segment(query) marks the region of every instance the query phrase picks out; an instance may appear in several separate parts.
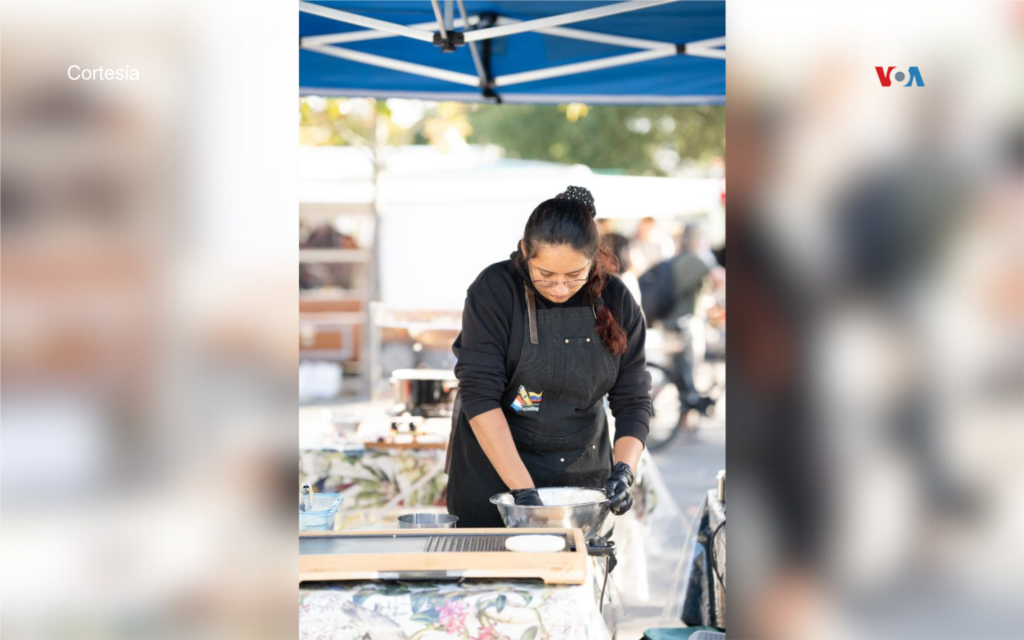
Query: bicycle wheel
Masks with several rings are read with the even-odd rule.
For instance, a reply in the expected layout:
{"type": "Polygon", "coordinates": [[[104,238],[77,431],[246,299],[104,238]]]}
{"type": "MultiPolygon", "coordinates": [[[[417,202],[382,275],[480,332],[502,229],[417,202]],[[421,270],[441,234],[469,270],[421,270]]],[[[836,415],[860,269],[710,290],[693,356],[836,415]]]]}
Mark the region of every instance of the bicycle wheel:
{"type": "Polygon", "coordinates": [[[649,432],[645,446],[652,451],[657,451],[670,443],[682,429],[684,416],[682,412],[682,401],[679,390],[670,373],[664,368],[658,365],[648,364],[648,369],[652,377],[652,413],[649,432]]]}

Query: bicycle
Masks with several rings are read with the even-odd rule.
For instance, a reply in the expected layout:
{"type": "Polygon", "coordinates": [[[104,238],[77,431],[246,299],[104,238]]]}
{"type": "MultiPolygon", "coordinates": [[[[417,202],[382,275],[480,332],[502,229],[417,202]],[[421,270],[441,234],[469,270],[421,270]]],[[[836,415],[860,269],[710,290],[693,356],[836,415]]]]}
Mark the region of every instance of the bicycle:
{"type": "Polygon", "coordinates": [[[652,378],[652,413],[646,447],[653,452],[668,446],[680,433],[692,435],[696,432],[700,419],[714,417],[717,404],[724,394],[724,340],[715,340],[715,348],[701,349],[693,365],[693,385],[687,385],[684,379],[684,368],[678,363],[684,346],[679,337],[673,334],[651,330],[648,334],[649,338],[654,335],[655,348],[648,350],[648,369],[652,378]],[[700,396],[687,402],[682,390],[693,387],[700,396]]]}

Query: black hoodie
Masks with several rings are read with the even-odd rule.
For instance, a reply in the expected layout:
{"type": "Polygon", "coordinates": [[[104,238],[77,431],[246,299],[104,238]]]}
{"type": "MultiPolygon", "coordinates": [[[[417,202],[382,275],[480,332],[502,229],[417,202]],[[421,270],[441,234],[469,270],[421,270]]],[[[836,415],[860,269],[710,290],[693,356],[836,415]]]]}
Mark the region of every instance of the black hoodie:
{"type": "MultiPolygon", "coordinates": [[[[501,406],[501,397],[519,362],[523,338],[524,286],[527,276],[514,269],[512,259],[487,266],[468,289],[463,315],[462,330],[452,348],[458,360],[454,371],[460,382],[460,401],[468,419],[501,406]]],[[[648,434],[651,411],[651,379],[646,367],[645,343],[646,329],[639,305],[619,278],[609,275],[601,297],[627,335],[628,343],[626,354],[615,356],[619,369],[618,379],[608,395],[611,411],[616,420],[615,438],[632,435],[644,443],[648,434]]],[[[535,296],[538,309],[589,306],[585,286],[565,303],[555,303],[540,295],[535,296]]]]}

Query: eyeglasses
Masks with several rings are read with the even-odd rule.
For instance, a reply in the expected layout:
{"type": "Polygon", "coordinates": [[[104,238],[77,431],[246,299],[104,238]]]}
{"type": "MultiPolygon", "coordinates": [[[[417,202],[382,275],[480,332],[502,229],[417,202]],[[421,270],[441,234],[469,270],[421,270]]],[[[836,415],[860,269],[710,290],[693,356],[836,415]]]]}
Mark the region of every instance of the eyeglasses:
{"type": "MultiPolygon", "coordinates": [[[[542,288],[552,288],[561,284],[563,284],[570,289],[588,282],[588,278],[580,278],[578,279],[565,280],[563,281],[538,279],[533,279],[534,286],[535,285],[542,288]]],[[[589,273],[589,262],[586,269],[589,273]]],[[[533,269],[532,265],[529,266],[533,269]]],[[[531,278],[533,277],[531,273],[531,278]]]]}

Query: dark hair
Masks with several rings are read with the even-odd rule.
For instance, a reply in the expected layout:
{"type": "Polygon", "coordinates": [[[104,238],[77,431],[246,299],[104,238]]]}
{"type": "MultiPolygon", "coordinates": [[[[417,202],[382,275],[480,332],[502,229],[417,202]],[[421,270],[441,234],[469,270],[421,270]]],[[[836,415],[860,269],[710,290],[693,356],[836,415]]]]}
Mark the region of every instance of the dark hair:
{"type": "Polygon", "coordinates": [[[609,242],[599,235],[595,219],[596,209],[592,195],[586,188],[570,186],[563,193],[538,205],[527,221],[522,240],[523,248],[513,254],[514,267],[529,278],[525,262],[534,256],[540,245],[567,246],[589,258],[592,262],[586,287],[589,304],[595,308],[597,332],[612,355],[623,355],[626,351],[628,342],[626,334],[604,302],[601,296],[608,278],[618,270],[618,261],[609,242]]]}

